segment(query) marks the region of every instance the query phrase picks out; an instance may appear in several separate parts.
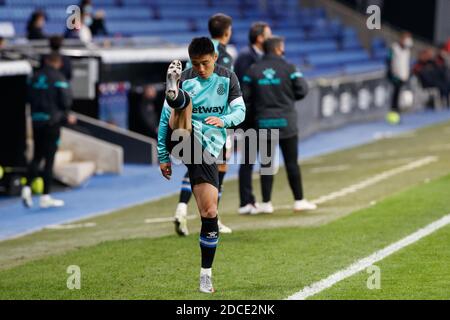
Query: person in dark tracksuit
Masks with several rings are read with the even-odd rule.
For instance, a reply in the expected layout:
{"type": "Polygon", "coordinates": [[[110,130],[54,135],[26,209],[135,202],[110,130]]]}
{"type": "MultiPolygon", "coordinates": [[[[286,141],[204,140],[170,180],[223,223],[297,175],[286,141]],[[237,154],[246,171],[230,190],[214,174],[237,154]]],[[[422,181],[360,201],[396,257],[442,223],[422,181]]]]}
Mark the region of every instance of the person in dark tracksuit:
{"type": "MultiPolygon", "coordinates": [[[[263,44],[265,40],[271,36],[271,28],[266,22],[254,22],[249,31],[249,46],[243,49],[239,54],[234,66],[236,74],[241,85],[243,84],[243,77],[252,64],[261,59],[264,54],[263,49],[263,44]]],[[[250,142],[246,138],[243,145],[245,157],[239,167],[239,185],[240,203],[238,211],[239,214],[256,214],[258,209],[258,204],[253,193],[252,182],[253,163],[250,161],[250,157],[256,157],[256,155],[250,155],[250,142]]],[[[246,130],[255,128],[254,117],[251,107],[246,107],[246,117],[244,121],[240,126],[241,129],[246,130]]]]}
{"type": "MultiPolygon", "coordinates": [[[[308,92],[308,85],[303,76],[297,69],[295,65],[290,64],[283,58],[284,52],[284,38],[274,36],[264,41],[264,57],[250,68],[243,78],[243,89],[245,102],[250,105],[255,115],[255,121],[257,129],[279,129],[279,144],[284,160],[289,183],[295,199],[293,211],[316,210],[316,205],[304,199],[300,168],[298,164],[298,138],[297,115],[294,102],[304,98],[308,92]]],[[[262,170],[272,167],[277,143],[276,139],[272,141],[270,132],[265,140],[259,143],[263,143],[267,141],[268,161],[261,160],[261,181],[263,201],[259,207],[258,213],[270,213],[274,211],[271,201],[271,197],[273,182],[273,171],[269,174],[262,170]]]]}
{"type": "Polygon", "coordinates": [[[59,207],[64,205],[64,201],[55,199],[50,196],[50,190],[52,179],[53,162],[58,146],[61,125],[65,123],[73,124],[76,120],[73,115],[69,115],[70,108],[72,104],[72,96],[69,84],[60,70],[62,66],[62,59],[60,55],[56,53],[52,53],[45,58],[45,66],[36,72],[31,79],[29,86],[29,98],[33,127],[34,155],[28,169],[27,185],[22,190],[22,198],[25,206],[30,207],[33,205],[30,186],[32,182],[39,174],[39,168],[43,159],[45,163],[43,172],[44,192],[40,199],[40,208],[59,207]]]}

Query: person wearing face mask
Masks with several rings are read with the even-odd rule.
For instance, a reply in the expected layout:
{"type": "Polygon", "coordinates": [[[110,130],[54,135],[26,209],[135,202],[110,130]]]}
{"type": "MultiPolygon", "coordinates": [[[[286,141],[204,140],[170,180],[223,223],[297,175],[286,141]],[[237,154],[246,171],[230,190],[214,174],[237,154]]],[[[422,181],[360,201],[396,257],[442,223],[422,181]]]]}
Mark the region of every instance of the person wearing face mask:
{"type": "MultiPolygon", "coordinates": [[[[259,143],[267,143],[267,153],[268,159],[261,159],[261,169],[273,168],[273,160],[278,142],[284,159],[289,184],[295,199],[293,210],[297,212],[309,210],[314,210],[318,207],[304,198],[300,168],[298,164],[298,140],[297,113],[295,107],[295,102],[305,97],[308,92],[308,85],[301,72],[297,70],[296,66],[287,62],[283,57],[285,47],[283,37],[272,36],[265,41],[263,46],[265,54],[261,60],[252,65],[243,78],[243,89],[244,100],[254,112],[256,129],[267,129],[267,136],[259,139],[259,143]],[[270,132],[279,134],[279,141],[273,140],[270,132]]],[[[257,213],[273,213],[274,209],[271,202],[271,197],[274,173],[266,172],[261,172],[261,184],[263,201],[259,206],[257,213]]],[[[260,144],[260,150],[264,150],[260,144]]]]}
{"type": "Polygon", "coordinates": [[[46,39],[46,35],[44,33],[44,28],[46,21],[46,17],[44,12],[40,10],[34,11],[30,18],[27,25],[27,38],[30,40],[37,40],[46,39]]]}
{"type": "Polygon", "coordinates": [[[411,50],[413,46],[413,41],[411,33],[407,32],[403,32],[400,37],[400,42],[394,42],[389,50],[387,63],[388,71],[388,78],[394,88],[391,105],[391,115],[395,115],[395,118],[399,119],[400,109],[399,102],[400,92],[409,79],[411,74],[410,62],[411,60],[411,50]]]}
{"type": "Polygon", "coordinates": [[[69,39],[78,39],[82,42],[87,45],[91,43],[92,41],[92,34],[88,25],[87,26],[87,22],[89,24],[91,20],[92,22],[90,15],[86,13],[83,13],[80,20],[75,27],[76,28],[71,29],[67,29],[64,36],[69,39]]]}

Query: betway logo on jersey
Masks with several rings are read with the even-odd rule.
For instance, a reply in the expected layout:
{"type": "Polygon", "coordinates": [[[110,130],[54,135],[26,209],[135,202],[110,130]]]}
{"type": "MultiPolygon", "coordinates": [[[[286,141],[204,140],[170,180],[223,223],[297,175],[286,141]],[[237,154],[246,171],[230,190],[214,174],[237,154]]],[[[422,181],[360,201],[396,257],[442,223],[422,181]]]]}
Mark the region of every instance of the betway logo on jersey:
{"type": "Polygon", "coordinates": [[[225,106],[219,106],[209,107],[203,106],[199,106],[197,107],[193,107],[193,108],[192,112],[201,114],[202,113],[211,113],[222,114],[225,108],[225,106]]]}

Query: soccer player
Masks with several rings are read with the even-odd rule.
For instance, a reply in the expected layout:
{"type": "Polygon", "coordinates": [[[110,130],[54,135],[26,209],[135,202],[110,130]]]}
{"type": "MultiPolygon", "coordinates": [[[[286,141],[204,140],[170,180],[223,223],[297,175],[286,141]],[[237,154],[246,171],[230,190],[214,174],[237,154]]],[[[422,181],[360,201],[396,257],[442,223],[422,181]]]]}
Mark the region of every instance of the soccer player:
{"type": "MultiPolygon", "coordinates": [[[[218,55],[217,64],[222,66],[230,70],[233,70],[233,58],[227,51],[226,47],[231,38],[232,32],[232,17],[219,13],[214,15],[209,19],[208,28],[215,51],[218,55]]],[[[188,171],[183,178],[179,198],[179,202],[176,209],[174,220],[176,233],[182,236],[187,236],[189,233],[187,225],[187,207],[192,195],[188,171]]],[[[226,159],[230,148],[226,147],[231,145],[231,138],[229,137],[227,142],[224,147],[221,161],[218,165],[219,175],[219,201],[222,193],[222,185],[227,169],[226,159]]],[[[231,229],[218,220],[220,233],[232,233],[231,229]]],[[[188,62],[187,66],[188,68],[192,66],[191,62],[188,62]]]]}
{"type": "MultiPolygon", "coordinates": [[[[295,65],[290,64],[283,58],[284,52],[284,42],[282,38],[273,36],[264,41],[264,57],[253,65],[243,78],[243,88],[245,99],[251,106],[255,114],[256,125],[258,129],[279,129],[279,143],[284,160],[289,183],[295,199],[293,211],[316,210],[316,205],[304,199],[301,174],[298,162],[298,139],[297,116],[295,108],[295,101],[304,98],[308,91],[308,86],[301,73],[297,71],[295,65]]],[[[271,197],[273,182],[273,174],[261,174],[261,184],[263,200],[259,207],[259,213],[272,213],[274,209],[271,202],[271,197]]],[[[261,164],[261,168],[269,168],[273,159],[277,142],[267,138],[270,162],[261,164]]]]}
{"type": "Polygon", "coordinates": [[[236,75],[231,71],[216,64],[217,56],[212,41],[207,37],[193,38],[189,46],[189,55],[192,62],[192,67],[183,71],[181,61],[175,60],[170,64],[167,75],[166,90],[166,99],[161,116],[158,137],[158,155],[162,175],[169,180],[172,174],[170,153],[175,154],[180,144],[176,142],[175,132],[187,138],[181,142],[182,146],[185,140],[190,141],[188,151],[184,147],[179,155],[187,167],[191,186],[201,218],[200,244],[201,254],[200,291],[206,293],[214,293],[212,282],[212,266],[219,237],[218,218],[218,203],[219,175],[216,161],[224,145],[226,138],[226,128],[238,125],[245,119],[245,106],[236,75]]]}

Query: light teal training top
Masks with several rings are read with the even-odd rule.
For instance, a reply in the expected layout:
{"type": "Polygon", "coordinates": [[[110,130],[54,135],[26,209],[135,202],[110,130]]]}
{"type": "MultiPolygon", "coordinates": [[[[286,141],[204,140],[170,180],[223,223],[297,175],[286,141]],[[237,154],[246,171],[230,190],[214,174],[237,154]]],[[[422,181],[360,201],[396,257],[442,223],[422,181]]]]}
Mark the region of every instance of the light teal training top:
{"type": "MultiPolygon", "coordinates": [[[[213,74],[207,79],[202,78],[191,68],[184,70],[181,77],[181,88],[190,95],[192,103],[192,123],[194,138],[201,142],[204,149],[214,156],[218,157],[226,141],[226,129],[240,124],[245,118],[245,106],[238,80],[234,72],[216,64],[213,74]],[[215,116],[220,118],[224,123],[224,128],[219,128],[205,123],[205,119],[210,116],[215,116]]],[[[165,100],[160,120],[158,135],[158,158],[161,163],[171,162],[169,152],[166,146],[166,138],[169,127],[169,121],[172,110],[165,100]]]]}

